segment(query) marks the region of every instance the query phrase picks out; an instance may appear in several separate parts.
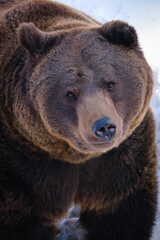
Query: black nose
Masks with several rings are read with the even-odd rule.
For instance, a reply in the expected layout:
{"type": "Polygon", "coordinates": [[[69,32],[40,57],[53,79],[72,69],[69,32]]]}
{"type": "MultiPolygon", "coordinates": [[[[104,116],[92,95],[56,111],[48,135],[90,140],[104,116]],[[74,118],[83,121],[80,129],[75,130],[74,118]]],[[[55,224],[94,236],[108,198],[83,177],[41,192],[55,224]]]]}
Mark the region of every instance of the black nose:
{"type": "Polygon", "coordinates": [[[95,135],[99,138],[108,139],[106,140],[111,140],[114,135],[115,135],[116,131],[116,126],[115,122],[112,118],[108,117],[106,117],[95,121],[92,127],[92,130],[95,135]]]}

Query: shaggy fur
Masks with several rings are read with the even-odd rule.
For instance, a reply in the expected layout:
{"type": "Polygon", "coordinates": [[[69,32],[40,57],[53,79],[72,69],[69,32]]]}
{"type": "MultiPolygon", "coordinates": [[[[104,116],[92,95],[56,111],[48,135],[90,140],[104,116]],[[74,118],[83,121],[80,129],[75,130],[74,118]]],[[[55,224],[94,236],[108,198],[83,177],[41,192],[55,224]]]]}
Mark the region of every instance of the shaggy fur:
{"type": "MultiPolygon", "coordinates": [[[[57,232],[55,228],[56,221],[64,218],[73,201],[81,205],[80,223],[87,229],[87,238],[94,240],[149,240],[154,222],[157,202],[157,179],[156,175],[157,161],[155,137],[155,123],[149,106],[153,85],[152,73],[139,46],[136,32],[134,28],[126,23],[119,21],[109,22],[103,25],[83,13],[61,4],[43,0],[29,1],[8,1],[2,0],[0,4],[0,166],[0,240],[52,240],[57,232]],[[114,120],[116,132],[112,139],[99,137],[92,131],[92,127],[98,121],[105,118],[114,120]]],[[[104,131],[103,125],[98,131],[104,131]]],[[[110,125],[110,132],[114,127],[110,125]]]]}

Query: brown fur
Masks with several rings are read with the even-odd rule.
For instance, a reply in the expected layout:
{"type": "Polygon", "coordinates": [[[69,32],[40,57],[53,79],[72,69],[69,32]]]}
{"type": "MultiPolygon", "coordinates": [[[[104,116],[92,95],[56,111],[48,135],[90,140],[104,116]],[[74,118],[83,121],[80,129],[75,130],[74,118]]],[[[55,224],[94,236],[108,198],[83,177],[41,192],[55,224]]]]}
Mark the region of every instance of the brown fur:
{"type": "Polygon", "coordinates": [[[0,1],[0,8],[1,12],[0,25],[0,137],[0,239],[15,240],[51,240],[56,233],[54,226],[56,221],[64,217],[73,200],[81,205],[82,210],[80,219],[82,223],[88,230],[88,239],[133,240],[148,240],[151,234],[156,208],[157,186],[156,172],[157,164],[155,137],[155,123],[149,105],[153,87],[152,73],[139,46],[138,39],[135,29],[122,21],[112,21],[103,25],[83,13],[58,3],[42,0],[33,1],[0,1]],[[105,117],[110,117],[116,123],[116,133],[112,140],[107,142],[106,139],[98,138],[92,130],[93,123],[105,117]],[[115,86],[110,90],[109,85],[115,86]]]}

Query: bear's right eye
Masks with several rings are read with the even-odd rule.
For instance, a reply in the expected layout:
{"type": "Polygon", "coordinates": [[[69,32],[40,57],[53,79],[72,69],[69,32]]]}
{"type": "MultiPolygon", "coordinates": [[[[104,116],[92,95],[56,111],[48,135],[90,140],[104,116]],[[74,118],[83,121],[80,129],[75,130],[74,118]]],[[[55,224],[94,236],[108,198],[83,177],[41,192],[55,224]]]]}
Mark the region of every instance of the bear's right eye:
{"type": "Polygon", "coordinates": [[[73,101],[77,100],[77,96],[72,92],[70,90],[67,94],[67,96],[68,100],[73,101]]]}

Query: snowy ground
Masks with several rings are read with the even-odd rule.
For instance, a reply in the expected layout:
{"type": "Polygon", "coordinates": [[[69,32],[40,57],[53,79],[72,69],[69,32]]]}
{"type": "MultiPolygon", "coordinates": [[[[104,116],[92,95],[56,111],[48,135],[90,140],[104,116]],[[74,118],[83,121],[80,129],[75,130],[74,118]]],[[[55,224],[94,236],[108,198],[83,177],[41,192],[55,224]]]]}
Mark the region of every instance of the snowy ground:
{"type": "MultiPolygon", "coordinates": [[[[157,124],[157,137],[158,153],[159,163],[160,161],[160,17],[159,19],[160,11],[160,0],[136,0],[132,1],[124,0],[87,0],[56,0],[58,1],[80,10],[86,13],[99,21],[103,23],[107,21],[114,20],[118,19],[126,21],[132,25],[136,28],[141,46],[148,61],[153,70],[155,82],[155,87],[152,99],[151,105],[154,112],[155,117],[157,124]]],[[[157,213],[157,220],[153,234],[152,240],[160,240],[160,163],[159,165],[158,173],[159,177],[159,209],[157,213]]],[[[59,239],[67,240],[68,239],[74,239],[71,237],[67,239],[66,235],[59,239]]],[[[73,218],[73,223],[75,220],[73,218]]]]}

